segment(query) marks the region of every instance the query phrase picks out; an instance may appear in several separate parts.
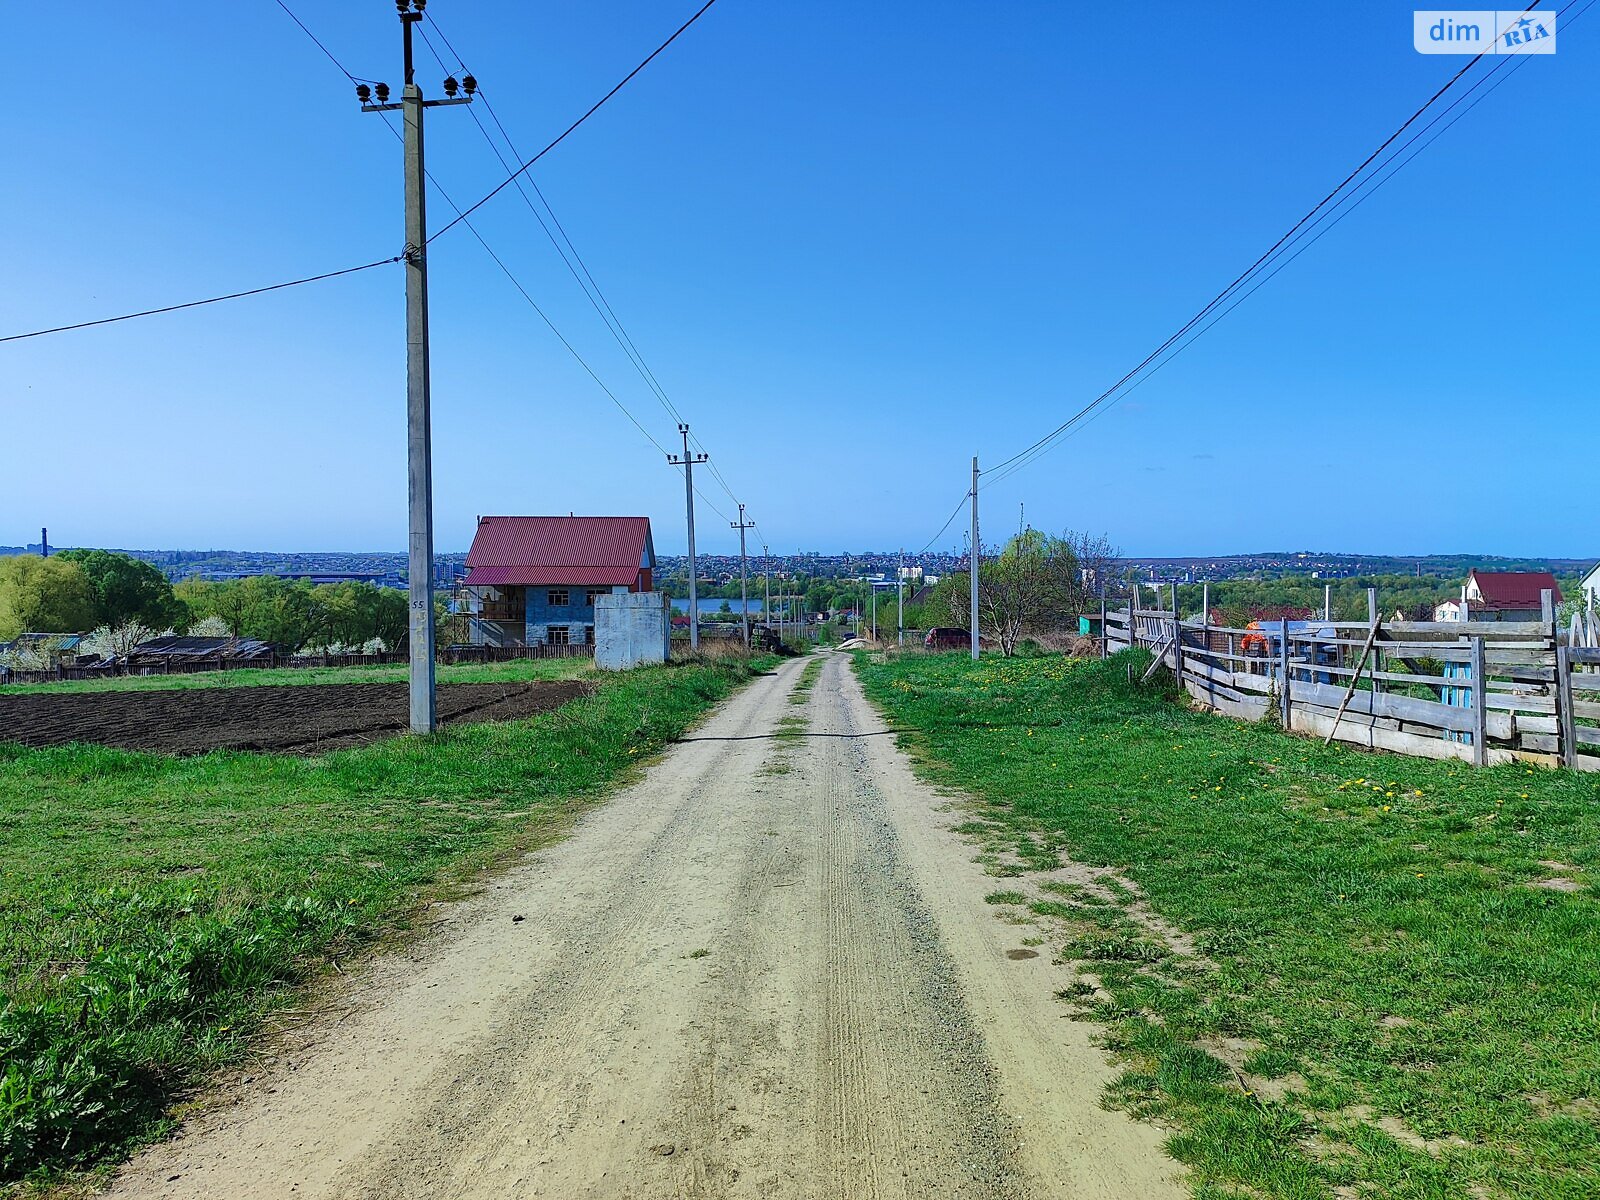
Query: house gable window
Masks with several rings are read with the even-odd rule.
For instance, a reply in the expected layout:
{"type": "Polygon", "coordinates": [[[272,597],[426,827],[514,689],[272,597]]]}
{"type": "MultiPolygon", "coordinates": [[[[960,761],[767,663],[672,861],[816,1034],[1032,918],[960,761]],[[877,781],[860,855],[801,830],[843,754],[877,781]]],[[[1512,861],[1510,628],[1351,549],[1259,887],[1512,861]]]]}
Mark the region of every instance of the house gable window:
{"type": "Polygon", "coordinates": [[[547,633],[547,643],[551,645],[570,645],[570,628],[565,626],[549,626],[547,633]]]}
{"type": "Polygon", "coordinates": [[[569,590],[564,588],[558,589],[551,588],[547,592],[547,604],[551,607],[567,606],[570,602],[570,595],[569,590]]]}

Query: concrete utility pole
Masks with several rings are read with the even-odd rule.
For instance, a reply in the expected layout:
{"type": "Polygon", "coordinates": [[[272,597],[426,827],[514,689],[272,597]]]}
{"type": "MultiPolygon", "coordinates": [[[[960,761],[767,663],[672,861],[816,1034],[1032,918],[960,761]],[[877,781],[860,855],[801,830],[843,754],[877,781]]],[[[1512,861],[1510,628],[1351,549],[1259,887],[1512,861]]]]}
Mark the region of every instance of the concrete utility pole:
{"type": "Polygon", "coordinates": [[[970,629],[971,659],[978,662],[980,655],[979,608],[979,573],[981,556],[979,536],[979,521],[978,500],[980,475],[978,457],[974,456],[972,462],[970,584],[970,629]]]}
{"type": "Polygon", "coordinates": [[[447,99],[426,102],[414,81],[412,26],[422,20],[427,0],[396,0],[403,31],[404,84],[401,104],[389,104],[389,85],[358,83],[357,95],[364,113],[403,110],[407,345],[409,662],[409,723],[413,733],[434,733],[437,728],[435,685],[435,631],[433,593],[433,554],[427,252],[423,110],[429,107],[469,103],[477,89],[477,80],[469,74],[459,83],[452,75],[442,83],[447,99]],[[457,99],[457,91],[464,87],[466,95],[457,99]]]}
{"type": "Polygon", "coordinates": [[[904,574],[904,552],[902,548],[897,569],[897,646],[903,647],[904,643],[903,594],[904,574]]]}
{"type": "Polygon", "coordinates": [[[693,464],[708,462],[708,454],[691,454],[689,447],[689,425],[680,423],[679,428],[683,441],[683,454],[681,458],[669,455],[668,460],[671,465],[684,467],[686,484],[690,635],[691,650],[697,651],[699,647],[697,571],[692,473],[693,464]]]}
{"type": "Polygon", "coordinates": [[[762,545],[762,564],[764,587],[763,623],[770,628],[771,622],[771,599],[769,549],[767,544],[762,545]]]}
{"type": "Polygon", "coordinates": [[[746,530],[754,528],[756,523],[745,521],[745,504],[739,503],[739,520],[732,523],[732,527],[738,529],[740,536],[740,571],[743,633],[746,652],[750,650],[751,638],[748,599],[746,555],[746,530]]]}

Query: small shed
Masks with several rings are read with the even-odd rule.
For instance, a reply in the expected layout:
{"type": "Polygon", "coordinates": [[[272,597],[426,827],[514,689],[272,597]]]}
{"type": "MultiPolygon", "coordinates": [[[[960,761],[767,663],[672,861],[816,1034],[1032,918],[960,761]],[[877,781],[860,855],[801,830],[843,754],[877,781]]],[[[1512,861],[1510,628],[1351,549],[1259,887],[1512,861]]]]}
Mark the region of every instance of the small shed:
{"type": "Polygon", "coordinates": [[[277,650],[272,644],[255,639],[245,638],[168,635],[138,644],[127,656],[127,664],[132,668],[175,666],[199,662],[270,663],[277,650]]]}

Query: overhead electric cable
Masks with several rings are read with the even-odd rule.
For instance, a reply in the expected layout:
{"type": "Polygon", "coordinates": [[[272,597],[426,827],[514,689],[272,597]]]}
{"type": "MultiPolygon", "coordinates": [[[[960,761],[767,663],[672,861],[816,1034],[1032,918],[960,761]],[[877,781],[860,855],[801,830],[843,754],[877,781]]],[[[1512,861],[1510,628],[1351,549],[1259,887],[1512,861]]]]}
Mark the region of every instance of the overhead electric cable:
{"type": "MultiPolygon", "coordinates": [[[[533,202],[519,177],[514,183],[524,203],[610,333],[671,418],[677,423],[684,423],[683,417],[672,404],[639,353],[571,242],[562,229],[565,248],[550,227],[553,222],[559,229],[560,223],[530,174],[525,181],[534,188],[550,217],[549,222],[533,202]]],[[[467,110],[501,167],[508,170],[512,166],[475,110],[475,105],[467,110]]],[[[521,157],[494,110],[485,89],[480,86],[474,98],[487,110],[514,157],[521,157]]],[[[443,71],[450,70],[429,36],[426,27],[418,27],[425,43],[443,71]]],[[[450,47],[461,71],[467,72],[466,64],[450,47]]]]}
{"type": "MultiPolygon", "coordinates": [[[[1271,271],[1258,277],[1249,289],[1233,297],[1227,305],[1165,355],[1138,379],[1122,391],[1119,401],[1135,391],[1258,290],[1351,214],[1474,107],[1510,78],[1511,74],[1526,64],[1526,56],[1518,57],[1503,76],[1414,152],[1381,177],[1375,176],[1365,191],[1349,193],[1355,200],[1349,207],[1313,236],[1307,237],[1316,226],[1309,227],[1287,249],[1306,239],[1293,253],[1283,257],[1271,271]]],[[[989,487],[996,485],[1043,456],[1068,436],[1079,432],[1111,408],[1110,404],[1080,414],[1082,419],[1072,422],[1072,428],[995,475],[988,482],[989,487]]],[[[1383,166],[1395,160],[1391,157],[1383,166]]],[[[1325,216],[1337,211],[1336,207],[1325,216]]]]}
{"type": "MultiPolygon", "coordinates": [[[[148,309],[113,317],[81,322],[0,337],[2,343],[93,327],[204,306],[334,278],[401,261],[403,255],[281,283],[178,304],[148,309]]],[[[461,222],[561,142],[597,111],[714,4],[715,0],[708,1],[654,51],[579,118],[508,178],[466,210],[457,209],[457,217],[430,237],[431,241],[461,222]]],[[[277,0],[278,4],[348,78],[354,81],[358,78],[348,71],[281,0],[277,0]]]]}
{"type": "MultiPolygon", "coordinates": [[[[457,221],[464,224],[524,299],[601,390],[645,438],[666,457],[672,456],[616,395],[553,322],[499,255],[431,172],[426,171],[428,182],[457,214],[457,221]]],[[[276,1],[347,78],[355,78],[282,0],[276,1]]],[[[709,500],[697,486],[694,490],[698,499],[720,517],[727,521],[727,514],[709,500]]],[[[385,124],[397,138],[401,136],[390,120],[387,113],[382,113],[385,124]]]]}
{"type": "Polygon", "coordinates": [[[706,0],[705,4],[588,110],[534,156],[524,162],[504,180],[477,201],[461,212],[455,220],[450,222],[429,237],[430,242],[441,236],[485,204],[563,141],[614,96],[702,16],[717,0],[706,0]]]}
{"type": "Polygon", "coordinates": [[[917,551],[915,556],[920,556],[933,546],[946,531],[968,502],[971,496],[970,490],[964,493],[947,519],[937,532],[917,551]]]}
{"type": "Polygon", "coordinates": [[[253,296],[353,274],[381,266],[394,264],[404,260],[402,255],[377,260],[357,266],[222,295],[104,318],[21,333],[0,336],[0,343],[16,341],[52,334],[105,325],[253,296]]]}
{"type": "MultiPolygon", "coordinates": [[[[1115,397],[1118,403],[1180,354],[1346,218],[1528,62],[1526,56],[1498,57],[1495,66],[1384,160],[1375,169],[1277,251],[1276,264],[1270,272],[1257,271],[1248,290],[1236,291],[1224,307],[1170,351],[1115,397]],[[1469,102],[1430,137],[1427,133],[1470,98],[1469,102]],[[1423,144],[1402,159],[1403,153],[1419,141],[1423,144]],[[1487,84],[1491,85],[1474,98],[1473,94],[1487,84]],[[1316,227],[1333,218],[1320,232],[1316,227]]],[[[1071,433],[1080,431],[1110,407],[1104,402],[1118,389],[1114,387],[1081,409],[1048,436],[986,473],[991,487],[1036,461],[1071,433]]],[[[1568,29],[1598,1],[1592,0],[1564,20],[1568,29]]]]}
{"type": "Polygon", "coordinates": [[[988,470],[985,474],[995,474],[1049,443],[1111,397],[1223,303],[1326,206],[1337,197],[1442,97],[1452,89],[1487,53],[1479,52],[1454,74],[1353,170],[1267,249],[1264,253],[1130,371],[1099,396],[1041,438],[988,470]]]}
{"type": "MultiPolygon", "coordinates": [[[[536,206],[519,178],[515,179],[516,189],[529,210],[619,347],[669,416],[678,424],[688,423],[666,391],[602,289],[536,180],[529,173],[525,179],[540,203],[536,206]]],[[[705,464],[716,481],[735,506],[741,502],[702,439],[691,431],[690,442],[709,457],[705,464]]],[[[514,159],[520,159],[520,153],[486,92],[480,85],[477,95],[514,159]]],[[[436,19],[431,25],[463,73],[470,73],[467,63],[436,19]]],[[[503,169],[511,167],[494,138],[472,109],[468,110],[503,169]]],[[[443,71],[451,70],[424,27],[418,27],[429,50],[443,71]]],[[[720,516],[727,516],[711,505],[720,516]]]]}

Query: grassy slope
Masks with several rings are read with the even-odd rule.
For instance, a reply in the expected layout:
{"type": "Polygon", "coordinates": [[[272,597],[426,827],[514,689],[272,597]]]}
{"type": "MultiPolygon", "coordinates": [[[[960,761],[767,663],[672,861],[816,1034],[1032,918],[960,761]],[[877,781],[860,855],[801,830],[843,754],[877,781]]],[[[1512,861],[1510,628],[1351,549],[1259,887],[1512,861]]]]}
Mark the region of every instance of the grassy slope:
{"type": "MultiPolygon", "coordinates": [[[[322,668],[258,668],[203,672],[185,675],[112,677],[103,679],[0,686],[0,695],[46,695],[70,692],[133,691],[252,686],[403,682],[408,678],[406,664],[322,668]]],[[[517,681],[573,678],[594,671],[592,658],[523,660],[494,664],[461,664],[441,666],[436,671],[440,683],[517,681]]]]}
{"type": "Polygon", "coordinates": [[[684,664],[605,677],[596,695],[527,721],[460,727],[427,741],[407,737],[314,759],[231,753],[184,759],[87,747],[33,751],[0,743],[0,1180],[104,1159],[162,1131],[174,1097],[205,1070],[237,1055],[262,1016],[330,959],[405,925],[419,902],[506,853],[552,839],[576,810],[626,774],[631,764],[675,737],[750,674],[742,664],[684,664]]]}
{"type": "Polygon", "coordinates": [[[1600,981],[1600,778],[1514,766],[1489,769],[1356,752],[1185,709],[1161,690],[1130,685],[1122,661],[1071,664],[1058,658],[971,663],[960,656],[912,657],[880,664],[857,658],[869,694],[902,726],[927,773],[982,800],[969,831],[987,837],[1001,875],[1054,865],[1058,848],[1080,862],[1111,867],[1143,893],[1054,885],[1041,895],[999,891],[990,900],[1049,922],[1058,946],[1104,987],[1062,996],[1102,1022],[1127,1068],[1113,1099],[1178,1127],[1169,1148],[1190,1166],[1198,1196],[1589,1197],[1600,1195],[1600,981]],[[1137,915],[1145,907],[1195,937],[1199,955],[1173,954],[1137,915]],[[1535,886],[1557,876],[1580,886],[1571,894],[1535,886]]]}

